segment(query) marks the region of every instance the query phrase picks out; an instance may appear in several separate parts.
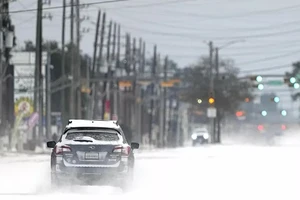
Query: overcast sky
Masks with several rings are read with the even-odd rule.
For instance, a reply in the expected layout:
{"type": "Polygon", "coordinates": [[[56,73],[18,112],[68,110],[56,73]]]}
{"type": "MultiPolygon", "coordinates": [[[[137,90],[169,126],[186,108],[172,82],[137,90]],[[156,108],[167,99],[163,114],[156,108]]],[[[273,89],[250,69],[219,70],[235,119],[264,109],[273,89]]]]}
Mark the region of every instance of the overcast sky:
{"type": "MultiPolygon", "coordinates": [[[[107,11],[108,18],[120,23],[124,31],[128,31],[137,38],[142,37],[147,43],[147,51],[151,52],[153,44],[157,44],[159,52],[163,55],[168,55],[183,67],[196,61],[198,57],[208,54],[208,47],[205,41],[213,40],[215,46],[222,46],[229,42],[235,41],[239,42],[220,50],[221,57],[234,59],[237,67],[248,74],[281,74],[290,69],[289,64],[300,59],[300,2],[296,0],[193,0],[130,0],[128,1],[90,6],[81,10],[82,16],[89,16],[90,20],[85,20],[82,24],[82,28],[91,28],[90,32],[84,34],[81,45],[82,50],[87,53],[92,54],[95,26],[91,23],[96,21],[97,11],[100,8],[107,11]]],[[[16,35],[20,44],[25,40],[35,40],[36,12],[28,12],[11,14],[13,22],[16,26],[16,35]]],[[[43,12],[53,15],[52,21],[44,19],[44,39],[61,40],[61,26],[62,8],[43,12]]],[[[11,4],[11,11],[36,8],[36,0],[18,0],[11,4]]],[[[52,0],[51,6],[62,5],[62,0],[52,0]]],[[[82,3],[101,2],[100,0],[81,0],[82,3]]],[[[69,31],[67,30],[67,40],[69,40],[69,31]]],[[[288,95],[283,91],[283,98],[288,95]]],[[[66,23],[69,25],[69,18],[66,23]]]]}

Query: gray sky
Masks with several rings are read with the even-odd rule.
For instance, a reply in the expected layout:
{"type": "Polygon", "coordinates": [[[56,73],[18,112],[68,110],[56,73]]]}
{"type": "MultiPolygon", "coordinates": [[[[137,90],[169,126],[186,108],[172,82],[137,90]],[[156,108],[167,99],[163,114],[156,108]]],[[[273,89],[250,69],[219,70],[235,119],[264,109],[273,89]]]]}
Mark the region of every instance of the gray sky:
{"type": "MultiPolygon", "coordinates": [[[[91,54],[94,37],[94,26],[91,22],[96,21],[97,11],[100,8],[107,11],[108,18],[120,23],[124,31],[130,32],[132,36],[141,37],[147,42],[147,50],[151,53],[153,44],[157,44],[159,52],[163,55],[168,55],[183,67],[196,61],[199,56],[208,55],[208,46],[203,42],[213,40],[216,46],[221,46],[229,42],[240,40],[246,40],[225,48],[220,51],[221,58],[234,58],[237,67],[252,74],[281,74],[292,68],[288,66],[295,61],[300,60],[300,25],[300,2],[295,0],[199,0],[131,0],[124,2],[96,5],[81,10],[83,16],[91,17],[82,23],[82,28],[91,28],[90,32],[84,34],[81,46],[84,52],[91,54]],[[276,69],[268,70],[275,66],[281,66],[276,69]]],[[[13,22],[16,26],[16,34],[20,44],[26,39],[35,40],[35,18],[36,12],[31,12],[11,14],[13,22]]],[[[61,41],[61,9],[44,12],[53,14],[52,21],[44,19],[44,38],[61,41]]],[[[36,0],[18,0],[11,4],[11,11],[25,9],[36,8],[36,0]]],[[[52,0],[51,6],[61,5],[63,0],[52,0]]],[[[99,0],[82,0],[81,3],[100,2],[99,0]]],[[[288,96],[286,92],[282,92],[283,98],[288,96]]],[[[69,40],[69,30],[67,30],[67,40],[69,40]]]]}

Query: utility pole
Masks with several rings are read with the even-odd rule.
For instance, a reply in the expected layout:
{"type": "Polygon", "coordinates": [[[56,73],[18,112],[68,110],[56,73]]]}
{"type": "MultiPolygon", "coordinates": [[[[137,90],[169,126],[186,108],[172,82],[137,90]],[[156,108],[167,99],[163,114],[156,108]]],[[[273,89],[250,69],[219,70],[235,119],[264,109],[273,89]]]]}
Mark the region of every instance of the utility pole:
{"type": "MultiPolygon", "coordinates": [[[[149,131],[149,144],[151,147],[152,143],[152,126],[153,122],[154,106],[154,102],[153,98],[154,96],[155,82],[151,83],[151,93],[150,97],[151,99],[150,104],[150,108],[149,131]]],[[[157,60],[157,47],[155,44],[154,49],[153,61],[152,72],[152,78],[154,78],[156,74],[157,60]]]]}
{"type": "MultiPolygon", "coordinates": [[[[37,10],[37,14],[36,35],[36,42],[35,63],[35,88],[39,88],[34,94],[34,101],[35,111],[39,113],[38,133],[38,137],[40,140],[43,134],[43,93],[42,68],[42,18],[42,14],[43,4],[42,0],[38,0],[37,10]]],[[[33,138],[33,148],[34,150],[37,142],[36,139],[36,134],[34,131],[33,138]]]]}
{"type": "MultiPolygon", "coordinates": [[[[210,82],[209,94],[208,96],[209,98],[212,97],[214,98],[214,83],[213,64],[213,43],[211,40],[209,43],[209,62],[210,68],[209,72],[210,82]]],[[[210,118],[210,126],[211,142],[214,143],[215,141],[215,133],[214,122],[214,118],[210,118]]]]}
{"type": "MultiPolygon", "coordinates": [[[[66,13],[66,0],[63,0],[63,4],[62,19],[62,31],[61,35],[62,39],[61,46],[62,46],[61,59],[61,77],[65,80],[66,76],[65,61],[65,31],[66,13]]],[[[65,95],[65,90],[64,87],[61,91],[61,128],[65,127],[67,123],[66,114],[66,109],[65,104],[66,106],[65,95]]],[[[63,82],[64,83],[65,81],[64,80],[63,82]]]]}
{"type": "MultiPolygon", "coordinates": [[[[136,97],[137,91],[137,86],[136,82],[137,76],[137,56],[136,42],[136,38],[133,38],[132,56],[133,71],[133,75],[135,80],[133,80],[132,85],[132,91],[133,99],[130,100],[130,104],[131,118],[131,127],[134,127],[135,132],[135,134],[137,130],[136,121],[136,114],[137,106],[136,108],[137,99],[137,95],[136,97]]],[[[136,133],[135,135],[136,137],[136,133]]]]}
{"type": "MultiPolygon", "coordinates": [[[[99,32],[101,16],[101,12],[99,9],[98,14],[96,26],[96,30],[94,42],[93,60],[92,63],[92,79],[96,77],[95,75],[96,71],[97,56],[98,44],[99,32]]],[[[92,89],[92,95],[90,105],[91,103],[88,115],[89,120],[90,119],[94,117],[93,114],[94,106],[95,102],[94,101],[96,93],[95,88],[95,83],[89,84],[91,83],[88,83],[92,89]]]]}
{"type": "MultiPolygon", "coordinates": [[[[116,77],[116,64],[117,66],[116,57],[116,51],[117,29],[117,25],[118,24],[114,23],[113,34],[113,40],[112,59],[113,63],[112,70],[112,77],[116,77]]],[[[113,99],[112,108],[111,112],[113,117],[116,117],[117,115],[117,87],[117,83],[116,81],[112,81],[113,89],[113,99]]]]}
{"type": "Polygon", "coordinates": [[[80,30],[80,26],[81,22],[80,15],[80,0],[76,0],[76,50],[77,48],[76,54],[77,52],[76,59],[76,82],[78,83],[78,87],[76,87],[77,97],[77,118],[79,118],[79,120],[82,116],[81,95],[81,63],[80,44],[81,37],[80,30]]]}
{"type": "MultiPolygon", "coordinates": [[[[3,124],[4,126],[3,113],[3,109],[2,109],[4,104],[3,103],[3,89],[4,91],[3,83],[3,79],[5,75],[4,76],[3,63],[3,59],[2,61],[3,55],[3,51],[4,47],[3,40],[3,26],[2,28],[3,22],[3,4],[4,0],[0,0],[0,38],[1,36],[0,43],[0,78],[0,131],[3,131],[4,129],[3,124]]],[[[2,146],[0,147],[1,149],[2,147],[2,146]]]]}
{"type": "MultiPolygon", "coordinates": [[[[141,85],[137,85],[137,90],[136,94],[137,100],[136,119],[136,128],[138,136],[136,141],[141,142],[142,140],[142,119],[141,121],[142,115],[142,103],[143,105],[142,98],[142,87],[141,85]]],[[[138,56],[139,68],[137,71],[137,74],[140,75],[141,75],[141,71],[143,60],[142,54],[143,46],[143,42],[141,37],[139,40],[138,56]]]]}
{"type": "MultiPolygon", "coordinates": [[[[120,58],[121,42],[121,28],[119,24],[117,27],[117,53],[116,58],[117,56],[116,65],[116,70],[121,70],[120,58]]],[[[115,103],[115,113],[119,119],[121,115],[121,108],[119,103],[120,101],[120,95],[117,91],[115,94],[114,105],[115,103]]],[[[116,88],[119,92],[119,83],[116,79],[116,88]]]]}
{"type": "MultiPolygon", "coordinates": [[[[126,75],[128,75],[130,74],[131,56],[131,47],[130,49],[131,43],[131,38],[129,33],[126,33],[125,58],[125,66],[124,66],[126,73],[126,75]]],[[[122,104],[124,113],[123,114],[124,123],[129,126],[130,124],[130,112],[129,105],[128,101],[129,101],[127,97],[128,88],[125,87],[124,91],[125,95],[124,100],[124,104],[122,104]]]]}
{"type": "MultiPolygon", "coordinates": [[[[140,143],[143,143],[143,137],[145,129],[145,119],[144,121],[145,115],[145,107],[143,103],[141,106],[141,120],[140,118],[141,126],[141,134],[140,143]]],[[[144,76],[146,61],[146,44],[147,43],[143,42],[142,47],[142,54],[141,58],[142,56],[141,66],[140,73],[144,76]]],[[[141,94],[141,102],[145,101],[144,100],[144,98],[145,92],[143,88],[142,87],[141,94]]]]}
{"type": "MultiPolygon", "coordinates": [[[[217,136],[216,140],[218,140],[215,142],[221,143],[221,131],[220,120],[221,122],[220,117],[220,105],[219,107],[220,103],[217,98],[216,100],[216,104],[217,114],[216,118],[217,124],[217,136]]],[[[215,57],[216,73],[216,78],[218,85],[219,83],[219,49],[217,46],[215,49],[215,57]]]]}
{"type": "MultiPolygon", "coordinates": [[[[100,67],[102,66],[103,60],[103,56],[104,38],[105,34],[106,18],[106,13],[104,12],[102,16],[102,21],[100,37],[100,42],[98,59],[97,70],[95,74],[97,74],[97,76],[100,76],[100,67]]],[[[95,119],[99,117],[97,116],[103,116],[102,114],[103,110],[101,110],[102,104],[100,105],[99,106],[98,102],[102,102],[101,95],[98,95],[98,93],[102,84],[101,82],[96,84],[95,85],[95,91],[93,92],[95,96],[94,95],[94,99],[93,118],[95,119]]]]}
{"type": "Polygon", "coordinates": [[[71,0],[71,8],[70,31],[70,35],[71,43],[70,41],[71,51],[71,60],[70,58],[71,64],[71,72],[72,76],[71,87],[70,102],[69,117],[71,118],[75,118],[76,114],[76,108],[75,104],[76,100],[76,85],[77,83],[75,79],[76,79],[76,69],[74,60],[75,54],[74,49],[75,51],[74,36],[74,0],[71,0]]]}
{"type": "MultiPolygon", "coordinates": [[[[104,98],[103,99],[103,108],[104,112],[103,119],[111,120],[110,109],[110,98],[111,94],[110,93],[110,81],[105,81],[104,88],[104,89],[103,93],[106,94],[104,98]]],[[[109,29],[107,43],[107,53],[106,57],[107,65],[107,70],[105,76],[106,79],[111,77],[111,53],[110,49],[111,45],[111,41],[112,25],[112,21],[110,21],[109,25],[109,29]]]]}
{"type": "MultiPolygon", "coordinates": [[[[164,88],[163,91],[163,132],[162,130],[163,138],[162,136],[163,140],[163,144],[162,144],[164,148],[166,145],[166,119],[167,115],[166,111],[167,103],[166,105],[167,99],[167,88],[164,88]]],[[[169,60],[168,61],[168,56],[165,57],[164,68],[164,81],[167,81],[167,75],[169,60]]]]}
{"type": "Polygon", "coordinates": [[[51,137],[51,58],[50,45],[48,48],[47,54],[47,58],[46,73],[46,138],[48,141],[51,137]]]}

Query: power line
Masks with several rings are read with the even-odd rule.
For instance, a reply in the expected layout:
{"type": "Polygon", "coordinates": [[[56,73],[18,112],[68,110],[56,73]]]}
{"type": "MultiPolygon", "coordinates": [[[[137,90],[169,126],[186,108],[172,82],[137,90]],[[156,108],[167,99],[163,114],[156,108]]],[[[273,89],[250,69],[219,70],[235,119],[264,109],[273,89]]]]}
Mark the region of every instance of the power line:
{"type": "Polygon", "coordinates": [[[295,51],[288,53],[276,56],[269,57],[265,58],[252,61],[241,63],[238,64],[240,65],[246,65],[262,62],[272,60],[285,57],[290,56],[295,54],[299,54],[300,52],[300,50],[296,50],[298,51],[295,51]]]}
{"type": "Polygon", "coordinates": [[[126,6],[111,8],[107,8],[107,10],[121,9],[132,8],[140,8],[144,7],[157,6],[171,4],[183,3],[195,1],[199,1],[197,0],[172,0],[170,1],[155,3],[144,4],[140,5],[126,6]]]}
{"type": "Polygon", "coordinates": [[[118,13],[117,14],[122,17],[122,19],[126,18],[132,21],[136,21],[144,23],[153,24],[159,26],[168,27],[176,29],[182,29],[196,31],[219,31],[231,30],[240,31],[250,31],[267,30],[280,27],[293,25],[299,23],[300,23],[300,20],[290,21],[291,22],[286,22],[279,24],[266,26],[262,27],[250,28],[233,28],[215,29],[202,29],[184,26],[176,25],[172,24],[162,23],[154,21],[139,19],[141,18],[136,18],[128,17],[128,15],[125,15],[118,13]]]}
{"type": "MultiPolygon", "coordinates": [[[[286,10],[299,8],[300,6],[298,3],[297,5],[289,6],[281,8],[272,9],[268,10],[252,11],[245,13],[241,13],[236,15],[226,16],[222,16],[206,15],[194,13],[184,12],[180,12],[172,10],[162,10],[163,15],[167,15],[171,13],[178,15],[185,15],[191,17],[198,17],[196,18],[203,17],[211,19],[222,19],[239,18],[248,16],[255,15],[270,13],[275,13],[286,10]]],[[[110,10],[121,9],[128,8],[134,8],[147,7],[152,5],[150,4],[145,4],[143,5],[129,6],[110,8],[107,9],[110,10]]],[[[153,5],[162,5],[167,4],[162,2],[160,3],[156,3],[153,5]]],[[[150,13],[149,12],[141,11],[141,13],[146,14],[150,13]]]]}
{"type": "Polygon", "coordinates": [[[260,68],[248,70],[241,70],[240,73],[247,73],[252,72],[265,71],[269,71],[279,69],[288,68],[293,66],[290,64],[286,64],[284,65],[274,66],[272,67],[260,68]]]}
{"type": "Polygon", "coordinates": [[[221,40],[240,39],[241,39],[260,38],[274,36],[283,35],[287,34],[300,32],[300,28],[286,31],[282,31],[270,33],[261,34],[251,35],[238,36],[228,37],[211,37],[213,36],[206,37],[208,36],[204,37],[196,34],[182,33],[173,33],[154,31],[141,28],[133,27],[125,25],[127,26],[122,26],[128,29],[139,31],[147,33],[154,35],[157,35],[169,37],[173,36],[174,37],[182,37],[192,39],[198,38],[196,39],[203,38],[210,38],[214,40],[221,40]]]}
{"type": "MultiPolygon", "coordinates": [[[[87,6],[103,4],[113,3],[129,1],[130,0],[105,0],[107,1],[102,1],[90,3],[87,3],[75,4],[74,7],[81,6],[87,6]]],[[[36,9],[26,9],[22,10],[18,10],[8,12],[11,14],[20,13],[31,12],[35,12],[38,10],[36,9]]],[[[53,7],[48,7],[42,9],[44,10],[50,10],[61,9],[64,7],[62,6],[51,6],[53,7]]],[[[71,7],[71,5],[66,5],[66,7],[71,7]]],[[[4,14],[6,14],[6,12],[1,13],[4,14]]]]}

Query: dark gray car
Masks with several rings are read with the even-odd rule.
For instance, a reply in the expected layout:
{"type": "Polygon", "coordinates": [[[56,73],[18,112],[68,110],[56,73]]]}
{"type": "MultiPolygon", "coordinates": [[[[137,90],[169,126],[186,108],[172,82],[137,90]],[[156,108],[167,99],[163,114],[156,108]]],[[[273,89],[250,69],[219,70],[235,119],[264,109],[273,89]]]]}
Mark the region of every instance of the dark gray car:
{"type": "Polygon", "coordinates": [[[139,143],[134,143],[128,144],[121,128],[115,121],[103,121],[81,120],[70,120],[68,125],[58,141],[59,142],[52,141],[47,143],[47,148],[53,148],[51,156],[51,181],[53,186],[61,186],[69,184],[90,184],[111,185],[121,187],[122,189],[126,189],[130,186],[133,179],[134,162],[135,160],[133,150],[139,148],[139,143]]]}

